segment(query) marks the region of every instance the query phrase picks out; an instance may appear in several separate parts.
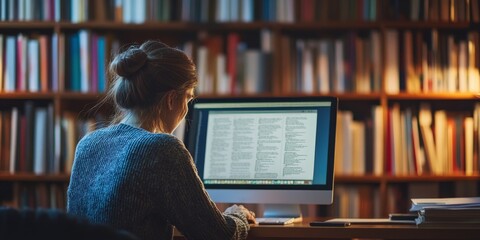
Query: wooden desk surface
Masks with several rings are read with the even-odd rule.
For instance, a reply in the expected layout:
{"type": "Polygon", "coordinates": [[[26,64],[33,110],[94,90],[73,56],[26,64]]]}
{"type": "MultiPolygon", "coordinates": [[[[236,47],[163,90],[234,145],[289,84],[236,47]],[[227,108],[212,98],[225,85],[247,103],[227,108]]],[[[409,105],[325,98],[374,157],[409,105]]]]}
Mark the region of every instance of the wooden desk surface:
{"type": "Polygon", "coordinates": [[[306,219],[304,222],[291,225],[282,226],[264,225],[251,226],[248,239],[350,239],[354,238],[383,239],[452,239],[480,239],[480,229],[464,228],[419,228],[415,225],[399,224],[394,225],[380,224],[375,225],[365,224],[353,224],[347,227],[310,227],[308,223],[314,219],[306,219]]]}
{"type": "MultiPolygon", "coordinates": [[[[464,239],[480,240],[480,229],[470,228],[419,228],[415,225],[401,224],[390,225],[386,224],[353,224],[347,227],[310,227],[308,222],[320,219],[307,218],[302,222],[284,226],[272,225],[252,225],[247,238],[251,240],[258,239],[289,239],[293,240],[322,239],[402,239],[406,240],[421,239],[428,239],[432,240],[443,239],[457,240],[464,239]]],[[[174,239],[184,239],[176,233],[174,239]]]]}

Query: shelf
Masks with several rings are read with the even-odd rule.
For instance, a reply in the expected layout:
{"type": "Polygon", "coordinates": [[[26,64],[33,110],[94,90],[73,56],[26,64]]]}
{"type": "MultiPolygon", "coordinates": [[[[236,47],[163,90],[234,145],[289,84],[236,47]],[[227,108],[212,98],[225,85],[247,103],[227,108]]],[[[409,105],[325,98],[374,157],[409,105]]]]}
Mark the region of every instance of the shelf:
{"type": "Polygon", "coordinates": [[[456,30],[461,29],[463,30],[468,29],[478,29],[479,25],[478,23],[464,22],[437,22],[415,21],[363,21],[338,21],[316,22],[283,23],[273,23],[276,28],[283,30],[297,31],[314,30],[324,29],[327,30],[361,30],[384,29],[392,28],[397,29],[417,29],[421,30],[436,29],[452,29],[456,30]]]}
{"type": "Polygon", "coordinates": [[[352,22],[342,22],[338,21],[336,22],[311,22],[289,23],[278,23],[278,29],[285,30],[297,32],[297,31],[314,30],[324,29],[327,30],[342,30],[340,31],[349,30],[359,30],[364,29],[362,30],[380,29],[382,26],[382,24],[377,22],[369,22],[365,21],[365,22],[360,21],[352,22]]]}
{"type": "Polygon", "coordinates": [[[417,29],[421,30],[436,29],[452,29],[457,30],[461,29],[461,30],[478,28],[478,23],[466,22],[445,22],[437,21],[439,22],[419,21],[384,21],[381,25],[385,28],[403,29],[401,28],[409,29],[417,29]]]}
{"type": "Polygon", "coordinates": [[[89,100],[87,101],[94,100],[98,100],[104,97],[105,95],[105,93],[90,93],[72,92],[62,92],[64,93],[60,93],[59,95],[62,100],[89,100]]]}
{"type": "Polygon", "coordinates": [[[56,94],[57,93],[49,92],[0,92],[0,99],[4,99],[13,100],[11,99],[18,100],[29,100],[34,99],[32,100],[43,99],[53,99],[56,94]]]}
{"type": "Polygon", "coordinates": [[[366,175],[335,175],[334,178],[335,183],[379,183],[383,180],[382,176],[366,175]]]}
{"type": "Polygon", "coordinates": [[[437,176],[433,175],[411,176],[386,176],[364,175],[339,175],[335,176],[335,183],[379,183],[383,182],[390,183],[400,183],[423,182],[437,182],[460,181],[480,181],[480,175],[474,175],[470,176],[462,175],[453,175],[437,176]]]}
{"type": "Polygon", "coordinates": [[[30,173],[17,173],[13,174],[7,173],[0,173],[0,181],[13,182],[68,182],[70,178],[70,174],[65,174],[45,175],[38,175],[30,173]]]}
{"type": "Polygon", "coordinates": [[[155,31],[169,30],[188,31],[194,31],[189,23],[181,22],[149,22],[142,24],[128,24],[117,22],[111,22],[106,21],[102,22],[93,22],[71,23],[64,22],[59,24],[60,28],[63,29],[76,30],[81,29],[104,30],[109,30],[116,31],[120,30],[135,31],[156,30],[155,31]]]}
{"type": "Polygon", "coordinates": [[[183,22],[156,22],[152,21],[143,23],[141,24],[113,22],[104,21],[104,22],[65,23],[59,23],[60,29],[67,29],[76,30],[81,29],[104,30],[112,30],[117,31],[121,30],[126,31],[143,31],[147,30],[164,31],[173,31],[192,32],[208,30],[227,30],[232,31],[232,29],[236,30],[258,30],[266,28],[272,29],[281,26],[275,23],[262,22],[248,23],[235,22],[227,23],[205,23],[183,22]]]}
{"type": "Polygon", "coordinates": [[[57,23],[53,22],[39,21],[17,21],[13,22],[9,21],[0,21],[0,29],[4,30],[8,29],[15,30],[54,30],[55,26],[57,26],[57,23]]]}
{"type": "Polygon", "coordinates": [[[375,101],[379,101],[381,97],[381,93],[330,93],[326,94],[318,93],[289,93],[287,94],[283,94],[280,96],[298,97],[303,96],[318,97],[322,97],[331,96],[339,98],[340,101],[370,101],[374,100],[375,101]]]}
{"type": "MultiPolygon", "coordinates": [[[[278,96],[287,97],[295,97],[304,96],[319,97],[332,96],[337,97],[341,100],[347,101],[366,100],[364,101],[379,100],[384,97],[388,100],[408,100],[406,101],[415,100],[480,100],[480,93],[406,93],[394,94],[368,93],[340,93],[322,94],[316,93],[310,94],[294,93],[277,95],[271,94],[236,94],[235,97],[274,97],[278,96]]],[[[92,93],[70,92],[57,93],[51,92],[0,92],[0,99],[51,99],[58,95],[61,99],[82,100],[97,100],[105,95],[105,93],[92,93]]],[[[231,94],[202,94],[197,97],[210,98],[233,97],[231,94]]]]}
{"type": "Polygon", "coordinates": [[[340,101],[345,100],[351,101],[364,100],[370,101],[373,100],[377,100],[379,101],[382,95],[379,93],[334,93],[330,96],[335,96],[339,98],[340,101]]]}
{"type": "MultiPolygon", "coordinates": [[[[294,97],[305,96],[318,97],[331,96],[338,97],[340,101],[354,101],[361,100],[367,101],[378,100],[378,101],[384,98],[388,100],[404,100],[408,101],[415,100],[480,100],[480,93],[421,93],[404,93],[394,94],[372,93],[330,93],[326,94],[316,93],[290,93],[278,95],[270,94],[236,94],[235,97],[274,97],[278,96],[287,97],[294,97]]],[[[221,97],[230,97],[233,95],[227,94],[202,94],[198,97],[214,98],[221,97]]]]}
{"type": "Polygon", "coordinates": [[[429,175],[426,175],[422,176],[388,176],[384,177],[385,181],[392,183],[411,182],[438,182],[459,181],[480,181],[480,175],[474,175],[470,176],[462,175],[449,175],[441,176],[429,175]]]}
{"type": "Polygon", "coordinates": [[[419,92],[421,93],[409,93],[391,94],[387,94],[386,97],[389,100],[480,100],[480,93],[425,93],[419,92]]]}
{"type": "Polygon", "coordinates": [[[65,22],[37,21],[6,21],[0,22],[0,29],[10,29],[14,30],[23,29],[53,29],[57,27],[74,30],[82,29],[113,30],[117,31],[122,30],[134,31],[153,30],[159,31],[166,30],[196,31],[203,30],[256,30],[265,28],[281,30],[299,31],[325,29],[326,30],[362,30],[391,28],[400,29],[463,29],[472,29],[480,27],[478,23],[470,22],[437,22],[415,21],[390,21],[325,21],[288,23],[282,22],[265,22],[261,21],[249,22],[225,22],[221,23],[207,22],[193,22],[171,21],[162,22],[160,21],[148,21],[139,24],[110,21],[90,21],[77,23],[65,22]]]}

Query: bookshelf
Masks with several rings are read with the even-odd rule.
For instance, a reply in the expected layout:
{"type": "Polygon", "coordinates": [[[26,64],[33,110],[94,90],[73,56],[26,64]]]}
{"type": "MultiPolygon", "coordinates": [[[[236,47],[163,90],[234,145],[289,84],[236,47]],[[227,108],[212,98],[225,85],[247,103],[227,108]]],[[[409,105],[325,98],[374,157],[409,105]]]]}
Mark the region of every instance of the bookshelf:
{"type": "MultiPolygon", "coordinates": [[[[100,127],[108,120],[109,110],[88,111],[103,95],[109,79],[105,71],[111,55],[128,43],[140,43],[147,39],[158,39],[184,50],[195,60],[199,73],[198,95],[212,97],[228,95],[245,96],[315,96],[332,95],[340,98],[336,162],[336,196],[334,205],[309,208],[311,215],[346,217],[385,217],[390,212],[408,211],[409,198],[431,194],[437,197],[470,196],[480,194],[480,170],[479,119],[480,79],[479,0],[390,0],[338,1],[316,0],[238,0],[230,1],[160,0],[92,1],[86,0],[40,1],[33,7],[27,8],[31,1],[21,0],[25,7],[20,8],[16,1],[0,0],[1,79],[0,94],[1,129],[0,168],[0,205],[62,207],[76,141],[94,126],[100,127]],[[18,137],[14,157],[11,153],[12,114],[15,107],[18,115],[17,134],[21,135],[22,116],[34,116],[38,109],[47,109],[45,141],[31,139],[25,148],[26,138],[18,137]],[[40,146],[46,148],[42,167],[35,174],[35,154],[24,156],[28,151],[40,150],[40,146]],[[435,144],[428,155],[422,132],[429,128],[435,144]],[[431,152],[449,156],[440,158],[445,164],[432,170],[431,152]],[[420,108],[429,115],[433,121],[424,128],[420,127],[420,108]],[[10,66],[18,74],[7,87],[6,73],[10,66]],[[24,162],[29,158],[29,168],[10,169],[12,163],[24,162]],[[419,145],[414,146],[413,129],[416,125],[419,145]],[[454,129],[458,133],[455,144],[448,141],[454,129]],[[466,152],[464,132],[468,132],[470,144],[466,152]],[[10,62],[8,56],[15,56],[16,61],[10,62]],[[11,51],[21,47],[25,52],[11,51]],[[465,131],[465,123],[473,130],[465,131]],[[29,64],[38,65],[32,71],[29,64]],[[467,172],[465,159],[469,160],[467,172]]],[[[35,137],[34,118],[25,117],[32,125],[30,132],[35,137]]]]}

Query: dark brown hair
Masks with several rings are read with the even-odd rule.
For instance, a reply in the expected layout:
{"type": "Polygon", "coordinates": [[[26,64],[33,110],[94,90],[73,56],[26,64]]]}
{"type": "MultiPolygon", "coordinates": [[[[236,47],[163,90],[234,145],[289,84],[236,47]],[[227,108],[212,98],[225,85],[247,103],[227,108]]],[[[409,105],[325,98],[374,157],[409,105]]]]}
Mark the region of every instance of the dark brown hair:
{"type": "Polygon", "coordinates": [[[180,94],[186,93],[186,90],[196,87],[197,81],[196,69],[194,64],[185,53],[180,50],[170,47],[162,42],[150,40],[140,45],[132,45],[125,51],[117,55],[110,64],[110,70],[113,76],[113,80],[107,95],[107,99],[112,99],[117,108],[113,123],[117,123],[121,121],[125,114],[129,112],[135,114],[139,121],[142,127],[150,128],[153,126],[162,126],[161,115],[163,107],[162,100],[166,93],[173,90],[180,94]]]}

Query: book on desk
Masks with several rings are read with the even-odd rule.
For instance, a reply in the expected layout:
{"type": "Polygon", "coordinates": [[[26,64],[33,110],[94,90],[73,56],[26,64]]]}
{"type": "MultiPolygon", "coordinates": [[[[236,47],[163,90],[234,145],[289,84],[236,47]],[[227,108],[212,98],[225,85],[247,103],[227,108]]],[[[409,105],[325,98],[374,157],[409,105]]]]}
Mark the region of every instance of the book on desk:
{"type": "Polygon", "coordinates": [[[480,228],[480,197],[471,197],[469,198],[439,198],[417,199],[412,199],[412,205],[410,211],[413,212],[417,212],[418,216],[415,221],[418,227],[434,227],[457,228],[461,227],[470,228],[480,228]]]}

